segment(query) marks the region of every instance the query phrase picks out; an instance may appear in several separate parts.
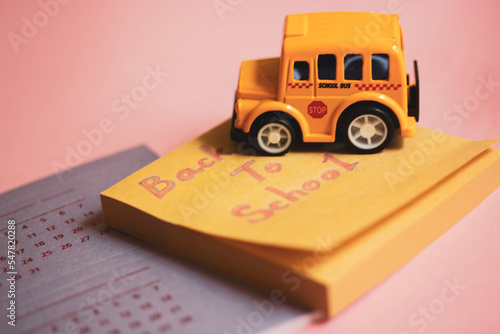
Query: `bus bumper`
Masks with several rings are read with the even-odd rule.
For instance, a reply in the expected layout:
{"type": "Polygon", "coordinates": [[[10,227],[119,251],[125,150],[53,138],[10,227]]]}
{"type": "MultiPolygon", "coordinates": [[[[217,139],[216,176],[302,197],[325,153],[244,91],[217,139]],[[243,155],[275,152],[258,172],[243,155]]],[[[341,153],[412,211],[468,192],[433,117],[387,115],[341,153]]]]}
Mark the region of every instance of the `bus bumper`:
{"type": "Polygon", "coordinates": [[[415,85],[410,85],[409,93],[408,116],[413,117],[414,117],[416,122],[420,121],[419,120],[419,114],[420,110],[419,105],[419,81],[418,64],[416,60],[414,62],[415,85]]]}
{"type": "Polygon", "coordinates": [[[237,115],[236,112],[236,96],[235,98],[235,102],[233,106],[233,110],[231,124],[230,138],[234,141],[243,141],[247,139],[248,134],[243,131],[244,130],[235,128],[235,123],[237,115]]]}

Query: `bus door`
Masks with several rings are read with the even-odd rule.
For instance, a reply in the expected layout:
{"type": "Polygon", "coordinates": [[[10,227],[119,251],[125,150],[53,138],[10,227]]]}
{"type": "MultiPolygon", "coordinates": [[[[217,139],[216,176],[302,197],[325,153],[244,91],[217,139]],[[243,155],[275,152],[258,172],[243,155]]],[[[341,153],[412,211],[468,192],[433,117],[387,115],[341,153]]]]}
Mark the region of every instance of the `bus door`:
{"type": "Polygon", "coordinates": [[[311,119],[307,115],[307,111],[308,105],[314,100],[314,68],[312,59],[304,57],[305,58],[293,58],[290,60],[287,78],[285,100],[286,103],[296,108],[304,114],[307,120],[311,119]]]}
{"type": "Polygon", "coordinates": [[[343,81],[339,80],[342,73],[338,68],[338,63],[342,64],[343,63],[338,61],[337,55],[333,54],[319,54],[316,59],[317,75],[316,93],[315,96],[316,104],[325,106],[325,113],[318,115],[321,117],[319,121],[315,121],[315,127],[319,133],[330,134],[332,131],[331,126],[333,113],[345,97],[344,93],[340,88],[343,81]]]}

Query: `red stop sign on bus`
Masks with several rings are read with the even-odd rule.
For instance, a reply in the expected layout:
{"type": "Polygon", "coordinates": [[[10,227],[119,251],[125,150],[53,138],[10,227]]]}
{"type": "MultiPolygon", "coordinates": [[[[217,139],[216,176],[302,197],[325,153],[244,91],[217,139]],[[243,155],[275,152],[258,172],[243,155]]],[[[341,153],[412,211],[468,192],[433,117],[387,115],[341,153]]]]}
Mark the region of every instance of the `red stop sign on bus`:
{"type": "Polygon", "coordinates": [[[324,117],[327,113],[327,106],[321,101],[313,101],[308,105],[308,109],[307,111],[310,116],[314,118],[320,118],[324,117]]]}

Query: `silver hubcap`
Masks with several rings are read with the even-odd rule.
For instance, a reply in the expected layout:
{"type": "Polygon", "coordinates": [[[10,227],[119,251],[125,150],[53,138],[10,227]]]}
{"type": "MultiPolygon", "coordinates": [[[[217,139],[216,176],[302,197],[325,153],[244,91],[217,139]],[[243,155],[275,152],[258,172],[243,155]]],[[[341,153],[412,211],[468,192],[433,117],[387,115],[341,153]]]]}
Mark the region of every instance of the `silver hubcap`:
{"type": "Polygon", "coordinates": [[[352,144],[361,149],[367,150],[376,148],[382,144],[387,137],[388,132],[386,123],[379,117],[374,115],[367,114],[356,117],[350,124],[348,130],[348,137],[352,144]]]}
{"type": "Polygon", "coordinates": [[[291,144],[292,140],[292,135],[287,127],[279,123],[270,123],[263,126],[259,131],[257,135],[257,140],[260,147],[266,152],[274,154],[278,154],[283,152],[288,149],[291,144]]]}

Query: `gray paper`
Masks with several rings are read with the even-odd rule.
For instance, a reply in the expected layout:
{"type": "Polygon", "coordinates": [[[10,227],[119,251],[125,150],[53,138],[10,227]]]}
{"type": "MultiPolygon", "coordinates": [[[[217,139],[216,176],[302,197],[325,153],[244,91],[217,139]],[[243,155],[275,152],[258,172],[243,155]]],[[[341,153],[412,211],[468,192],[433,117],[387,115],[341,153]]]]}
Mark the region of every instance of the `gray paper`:
{"type": "Polygon", "coordinates": [[[1,269],[0,292],[0,333],[106,333],[110,334],[135,333],[256,333],[304,314],[304,310],[287,304],[278,305],[270,301],[269,294],[249,287],[151,246],[106,226],[102,218],[99,193],[155,159],[156,155],[143,146],[96,161],[0,195],[0,265],[1,269]],[[15,257],[8,258],[9,220],[15,220],[15,257]],[[9,290],[13,291],[7,279],[15,275],[15,296],[9,296],[9,290]],[[8,316],[11,302],[15,301],[15,323],[8,316]],[[9,267],[9,263],[13,258],[16,265],[9,267]]]}

